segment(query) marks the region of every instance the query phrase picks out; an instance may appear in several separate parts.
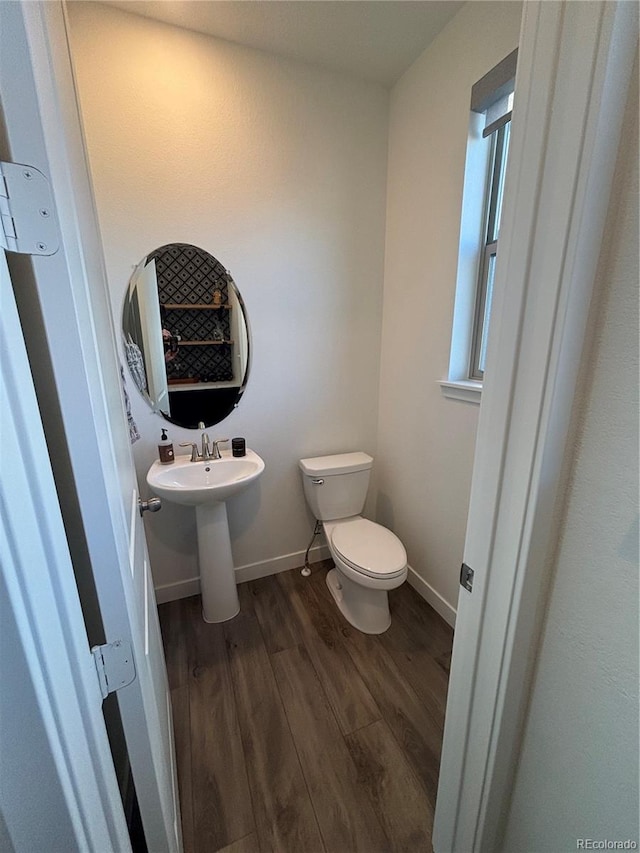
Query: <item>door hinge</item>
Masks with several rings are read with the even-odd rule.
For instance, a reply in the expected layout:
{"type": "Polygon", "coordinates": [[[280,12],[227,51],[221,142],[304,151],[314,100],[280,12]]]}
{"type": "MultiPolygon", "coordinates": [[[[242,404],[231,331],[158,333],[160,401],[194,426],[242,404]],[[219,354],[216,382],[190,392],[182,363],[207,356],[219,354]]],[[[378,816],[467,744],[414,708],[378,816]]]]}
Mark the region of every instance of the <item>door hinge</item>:
{"type": "Polygon", "coordinates": [[[59,234],[53,199],[48,179],[41,171],[32,166],[0,161],[0,243],[6,250],[22,254],[37,255],[51,255],[57,253],[59,246],[59,234]]]}
{"type": "Polygon", "coordinates": [[[97,673],[103,699],[113,692],[132,683],[136,676],[135,668],[131,645],[128,641],[117,640],[112,643],[91,647],[91,652],[94,658],[97,673]]]}
{"type": "Polygon", "coordinates": [[[472,592],[473,584],[474,570],[470,567],[463,562],[461,566],[460,577],[460,585],[470,592],[472,592]]]}

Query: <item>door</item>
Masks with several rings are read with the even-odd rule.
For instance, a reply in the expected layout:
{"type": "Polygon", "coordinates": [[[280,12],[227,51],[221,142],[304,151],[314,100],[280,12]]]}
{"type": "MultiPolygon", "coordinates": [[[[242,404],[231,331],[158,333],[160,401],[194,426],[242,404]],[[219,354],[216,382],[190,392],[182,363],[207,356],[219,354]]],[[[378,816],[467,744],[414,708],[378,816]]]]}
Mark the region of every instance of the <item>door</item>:
{"type": "Polygon", "coordinates": [[[130,851],[129,839],[102,711],[102,698],[88,641],[40,416],[4,253],[0,247],[0,435],[0,632],[0,850],[61,850],[130,851]]]}
{"type": "Polygon", "coordinates": [[[54,255],[9,261],[49,447],[67,526],[69,542],[77,571],[91,573],[107,643],[122,640],[131,643],[136,673],[134,681],[117,692],[117,697],[149,851],[177,851],[182,848],[172,736],[170,700],[153,586],[150,573],[124,406],[122,382],[108,297],[100,241],[81,131],[67,40],[63,6],[57,3],[1,4],[0,9],[0,88],[7,146],[3,158],[32,165],[50,178],[60,235],[60,248],[54,255]],[[75,526],[70,527],[69,512],[77,514],[75,526]]]}

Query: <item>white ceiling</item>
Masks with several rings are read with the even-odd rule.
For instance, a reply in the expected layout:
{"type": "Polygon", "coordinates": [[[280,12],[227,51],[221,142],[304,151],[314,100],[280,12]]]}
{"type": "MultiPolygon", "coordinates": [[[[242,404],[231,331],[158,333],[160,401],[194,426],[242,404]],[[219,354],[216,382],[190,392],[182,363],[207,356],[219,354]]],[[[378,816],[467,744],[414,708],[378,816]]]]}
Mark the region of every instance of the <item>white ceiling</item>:
{"type": "Polygon", "coordinates": [[[391,87],[464,4],[455,0],[108,0],[108,4],[139,15],[215,36],[226,40],[349,74],[391,87]]]}

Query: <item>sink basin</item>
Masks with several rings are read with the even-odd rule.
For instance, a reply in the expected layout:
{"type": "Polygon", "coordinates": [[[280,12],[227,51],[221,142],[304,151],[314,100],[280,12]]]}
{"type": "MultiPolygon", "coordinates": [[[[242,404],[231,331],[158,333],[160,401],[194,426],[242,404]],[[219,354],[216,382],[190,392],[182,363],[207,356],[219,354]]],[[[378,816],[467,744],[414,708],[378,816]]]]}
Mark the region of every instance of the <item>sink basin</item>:
{"type": "Polygon", "coordinates": [[[247,449],[245,457],[233,457],[230,451],[222,451],[222,458],[218,460],[191,462],[189,455],[178,456],[172,465],[163,465],[158,461],[154,462],[147,474],[147,483],[158,496],[172,502],[184,505],[197,506],[203,504],[225,501],[245,488],[262,474],[265,466],[264,461],[253,451],[247,449]]]}

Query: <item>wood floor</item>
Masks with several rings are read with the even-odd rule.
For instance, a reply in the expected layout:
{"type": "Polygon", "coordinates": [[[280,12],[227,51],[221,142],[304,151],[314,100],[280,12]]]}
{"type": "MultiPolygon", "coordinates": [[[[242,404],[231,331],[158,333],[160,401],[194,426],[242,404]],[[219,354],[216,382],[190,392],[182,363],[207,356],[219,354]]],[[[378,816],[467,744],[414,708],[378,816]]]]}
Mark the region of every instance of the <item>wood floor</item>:
{"type": "Polygon", "coordinates": [[[199,596],[161,605],[159,609],[172,697],[185,853],[248,853],[274,851],[281,853],[375,853],[388,850],[431,851],[431,837],[452,639],[451,628],[406,584],[390,593],[392,625],[385,634],[372,638],[353,629],[338,612],[324,581],[329,562],[315,564],[311,578],[302,578],[299,569],[240,585],[241,613],[221,626],[202,622],[199,596]]]}

